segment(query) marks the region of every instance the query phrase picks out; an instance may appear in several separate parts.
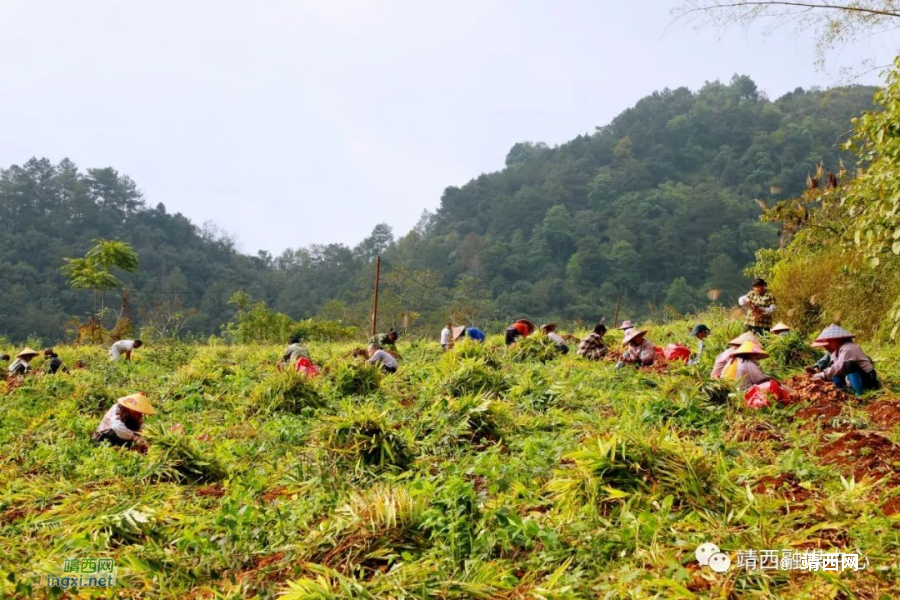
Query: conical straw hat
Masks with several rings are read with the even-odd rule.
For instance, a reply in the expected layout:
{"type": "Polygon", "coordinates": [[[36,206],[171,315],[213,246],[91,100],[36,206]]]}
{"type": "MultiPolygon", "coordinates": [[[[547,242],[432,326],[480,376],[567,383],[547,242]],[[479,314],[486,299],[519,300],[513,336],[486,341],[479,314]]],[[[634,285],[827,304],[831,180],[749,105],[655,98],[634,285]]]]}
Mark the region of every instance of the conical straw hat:
{"type": "Polygon", "coordinates": [[[818,342],[833,339],[850,339],[856,337],[856,336],[847,330],[835,324],[832,324],[824,329],[816,339],[815,341],[818,342]]]}
{"type": "Polygon", "coordinates": [[[731,354],[734,356],[751,356],[763,358],[770,355],[756,344],[748,341],[743,344],[731,354]]]}
{"type": "Polygon", "coordinates": [[[18,358],[24,358],[29,356],[34,357],[38,356],[40,353],[28,347],[27,347],[15,356],[18,358]]]}
{"type": "Polygon", "coordinates": [[[623,341],[623,345],[626,345],[634,339],[648,333],[648,330],[637,330],[636,328],[632,328],[626,333],[623,341]]]}
{"type": "Polygon", "coordinates": [[[791,327],[786,324],[782,322],[778,322],[776,325],[771,328],[771,332],[776,333],[783,331],[790,331],[791,327]]]}
{"type": "Polygon", "coordinates": [[[156,413],[156,411],[150,403],[146,395],[140,392],[119,398],[116,402],[120,405],[139,413],[151,415],[156,413]]]}
{"type": "Polygon", "coordinates": [[[757,338],[752,332],[748,331],[733,339],[729,343],[729,345],[740,346],[747,342],[751,342],[758,346],[760,346],[759,340],[757,338]]]}
{"type": "Polygon", "coordinates": [[[457,326],[459,327],[454,327],[452,330],[453,339],[455,340],[462,336],[465,332],[467,327],[463,326],[457,326]]]}

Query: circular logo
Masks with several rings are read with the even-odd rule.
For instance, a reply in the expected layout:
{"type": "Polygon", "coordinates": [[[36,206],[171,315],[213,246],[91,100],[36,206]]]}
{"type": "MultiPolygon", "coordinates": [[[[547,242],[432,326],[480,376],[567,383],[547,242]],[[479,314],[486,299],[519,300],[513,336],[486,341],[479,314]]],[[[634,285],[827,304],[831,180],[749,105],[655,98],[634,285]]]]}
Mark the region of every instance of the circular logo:
{"type": "Polygon", "coordinates": [[[718,552],[709,557],[708,562],[710,568],[717,573],[724,573],[728,571],[731,565],[731,561],[730,556],[722,552],[718,552]]]}
{"type": "Polygon", "coordinates": [[[702,566],[708,566],[710,557],[720,552],[719,548],[716,544],[710,543],[703,543],[696,549],[695,553],[698,563],[702,566]]]}

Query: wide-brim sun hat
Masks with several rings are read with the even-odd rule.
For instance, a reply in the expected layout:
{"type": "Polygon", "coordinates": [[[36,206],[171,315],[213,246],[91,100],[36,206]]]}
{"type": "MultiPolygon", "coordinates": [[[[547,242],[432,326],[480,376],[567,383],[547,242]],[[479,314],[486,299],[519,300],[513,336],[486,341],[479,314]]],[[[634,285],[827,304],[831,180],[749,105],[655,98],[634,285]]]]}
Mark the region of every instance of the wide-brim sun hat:
{"type": "Polygon", "coordinates": [[[25,358],[30,356],[32,358],[40,355],[40,353],[28,347],[24,349],[16,355],[16,358],[25,358]]]}
{"type": "Polygon", "coordinates": [[[646,335],[648,332],[648,330],[638,330],[633,328],[627,332],[623,341],[623,345],[626,345],[636,338],[646,335]]]}
{"type": "Polygon", "coordinates": [[[784,331],[789,331],[792,329],[788,325],[782,322],[779,322],[771,328],[771,333],[776,333],[784,331]]]}
{"type": "Polygon", "coordinates": [[[633,323],[629,320],[625,320],[619,328],[621,330],[625,330],[630,329],[634,327],[633,323]]]}
{"type": "Polygon", "coordinates": [[[128,395],[117,399],[116,403],[128,409],[142,414],[151,415],[157,413],[148,398],[144,393],[139,392],[137,393],[128,395]]]}
{"type": "Polygon", "coordinates": [[[828,340],[847,339],[851,339],[856,337],[856,335],[843,328],[836,324],[832,324],[824,329],[815,340],[815,342],[823,342],[828,340]]]}
{"type": "Polygon", "coordinates": [[[751,342],[758,346],[761,346],[757,337],[752,332],[748,331],[733,339],[729,343],[729,345],[737,346],[739,347],[747,342],[751,342]]]}
{"type": "Polygon", "coordinates": [[[459,327],[454,327],[452,330],[452,335],[454,340],[458,339],[460,337],[464,334],[466,330],[466,326],[457,326],[459,327]]]}
{"type": "Polygon", "coordinates": [[[535,324],[530,321],[526,319],[519,319],[514,322],[514,324],[522,324],[526,326],[529,331],[529,335],[534,332],[536,328],[535,324]]]}
{"type": "Polygon", "coordinates": [[[769,354],[756,344],[752,342],[746,342],[733,352],[732,351],[732,356],[744,356],[749,357],[764,358],[769,356],[769,354]]]}

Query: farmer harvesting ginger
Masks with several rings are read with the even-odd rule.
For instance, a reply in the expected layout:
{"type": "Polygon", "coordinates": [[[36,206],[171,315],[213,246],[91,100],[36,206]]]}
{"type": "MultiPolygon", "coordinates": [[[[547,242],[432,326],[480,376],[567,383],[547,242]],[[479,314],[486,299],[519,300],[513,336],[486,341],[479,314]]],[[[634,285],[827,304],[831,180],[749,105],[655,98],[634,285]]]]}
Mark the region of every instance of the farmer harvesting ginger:
{"type": "Polygon", "coordinates": [[[370,345],[368,348],[368,352],[369,358],[367,362],[370,364],[379,366],[388,373],[396,373],[398,368],[398,363],[395,357],[383,349],[379,348],[374,345],[370,345]]]}
{"type": "Polygon", "coordinates": [[[139,438],[143,423],[144,415],[152,415],[156,412],[146,395],[140,392],[119,398],[104,416],[92,437],[94,441],[101,442],[105,441],[115,446],[142,446],[146,444],[139,438]]]}
{"type": "Polygon", "coordinates": [[[607,331],[606,327],[602,322],[598,322],[595,326],[592,332],[581,341],[577,349],[577,355],[590,360],[601,360],[608,350],[603,338],[607,331]]]}
{"type": "Polygon", "coordinates": [[[292,336],[289,340],[289,344],[285,349],[277,365],[279,369],[283,366],[295,367],[298,361],[302,358],[310,359],[310,355],[308,349],[301,342],[299,336],[292,336]]]}
{"type": "Polygon", "coordinates": [[[113,343],[109,350],[110,360],[113,361],[119,361],[123,356],[126,361],[130,361],[132,353],[134,350],[142,346],[142,341],[138,339],[134,340],[120,340],[113,343]]]}
{"type": "Polygon", "coordinates": [[[523,338],[527,337],[535,331],[536,327],[532,322],[526,319],[519,319],[513,323],[506,329],[505,336],[505,342],[507,346],[514,344],[520,337],[523,338]]]}
{"type": "Polygon", "coordinates": [[[396,343],[399,337],[399,333],[392,328],[386,333],[379,333],[370,338],[369,342],[369,346],[373,346],[377,349],[386,350],[395,357],[398,356],[396,347],[396,343]]]}
{"type": "Polygon", "coordinates": [[[838,389],[846,390],[849,386],[857,396],[862,395],[865,391],[878,389],[880,385],[874,365],[872,361],[853,340],[855,335],[837,325],[831,325],[823,330],[812,345],[823,347],[829,352],[813,367],[808,367],[807,371],[817,373],[812,377],[819,380],[830,379],[838,389]]]}
{"type": "Polygon", "coordinates": [[[746,342],[752,342],[755,346],[760,346],[759,342],[752,332],[747,332],[733,339],[728,343],[728,347],[716,357],[710,376],[713,380],[722,378],[723,372],[726,366],[730,360],[734,351],[746,342]]]}
{"type": "Polygon", "coordinates": [[[775,298],[768,290],[766,281],[758,277],[752,284],[752,290],[747,294],[739,298],[739,305],[748,309],[745,324],[747,330],[759,335],[767,334],[773,322],[773,314],[776,308],[775,298]]]}
{"type": "Polygon", "coordinates": [[[636,367],[643,367],[650,366],[656,361],[656,352],[654,344],[646,339],[647,330],[639,330],[636,328],[631,328],[625,335],[622,346],[627,346],[616,366],[617,370],[626,364],[630,364],[636,367]]]}
{"type": "Polygon", "coordinates": [[[748,341],[732,352],[730,366],[725,368],[729,377],[737,381],[739,389],[745,391],[754,385],[764,383],[774,378],[762,372],[758,364],[758,360],[770,356],[756,344],[748,341]],[[733,372],[733,376],[729,371],[729,367],[733,372]]]}

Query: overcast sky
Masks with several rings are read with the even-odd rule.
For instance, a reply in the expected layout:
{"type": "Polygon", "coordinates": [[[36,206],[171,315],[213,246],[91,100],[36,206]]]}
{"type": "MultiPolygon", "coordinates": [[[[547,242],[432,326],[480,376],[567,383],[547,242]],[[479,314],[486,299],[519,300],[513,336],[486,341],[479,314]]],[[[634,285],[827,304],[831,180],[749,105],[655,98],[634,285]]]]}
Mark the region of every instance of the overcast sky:
{"type": "MultiPolygon", "coordinates": [[[[798,87],[827,86],[836,82],[835,69],[862,56],[884,65],[893,58],[894,40],[879,38],[841,50],[823,72],[815,70],[813,41],[786,29],[766,38],[759,29],[730,31],[726,36],[681,23],[669,28],[674,0],[455,0],[451,2],[371,0],[232,0],[198,1],[0,0],[0,167],[21,163],[33,156],[73,160],[82,168],[111,166],[135,179],[150,206],[160,202],[200,224],[209,219],[238,238],[240,248],[248,253],[331,242],[357,243],[383,220],[400,236],[417,223],[423,209],[435,210],[443,189],[502,167],[507,150],[518,141],[563,142],[603,124],[647,94],[666,87],[699,87],[706,81],[747,73],[773,98],[798,87]]],[[[877,83],[877,72],[859,82],[877,83]]]]}

